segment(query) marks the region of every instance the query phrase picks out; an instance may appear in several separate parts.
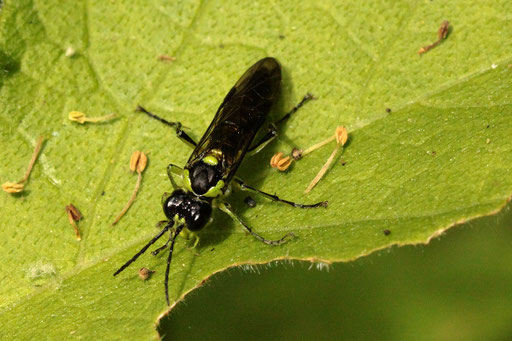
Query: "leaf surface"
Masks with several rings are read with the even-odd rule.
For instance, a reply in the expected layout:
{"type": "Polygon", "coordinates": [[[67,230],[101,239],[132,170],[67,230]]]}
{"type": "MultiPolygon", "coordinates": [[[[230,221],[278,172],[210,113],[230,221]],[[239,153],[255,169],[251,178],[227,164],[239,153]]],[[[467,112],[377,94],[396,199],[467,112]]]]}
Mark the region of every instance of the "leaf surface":
{"type": "Polygon", "coordinates": [[[370,0],[363,5],[328,2],[251,3],[130,1],[5,1],[0,13],[0,129],[3,162],[0,171],[1,182],[21,179],[38,135],[49,137],[23,195],[1,195],[0,247],[3,258],[0,293],[2,330],[0,335],[18,338],[81,336],[85,338],[152,338],[157,317],[166,310],[163,288],[165,258],[146,255],[115,279],[111,274],[158,232],[151,226],[163,217],[160,204],[161,193],[172,190],[165,171],[167,163],[184,164],[191,150],[176,139],[172,130],[133,111],[137,103],[170,120],[179,120],[199,139],[226,93],[247,68],[262,57],[274,56],[281,62],[284,72],[282,97],[272,117],[283,115],[309,90],[318,97],[288,120],[278,141],[244,163],[238,174],[252,185],[291,200],[306,202],[329,200],[329,209],[298,210],[258,198],[258,207],[249,210],[243,203],[244,193],[235,193],[228,199],[251,227],[267,238],[278,238],[290,231],[299,237],[281,247],[269,247],[256,241],[221,213],[202,234],[198,249],[190,250],[180,239],[171,270],[171,298],[174,302],[215,272],[237,264],[266,262],[282,258],[320,260],[327,262],[348,261],[394,244],[424,243],[454,224],[499,211],[512,195],[511,82],[510,2],[502,1],[467,6],[462,0],[443,3],[425,1],[384,3],[370,0]],[[329,136],[336,125],[347,125],[351,139],[331,170],[308,196],[302,193],[331,152],[332,145],[302,159],[287,174],[272,172],[267,162],[276,151],[288,151],[295,146],[306,147],[329,136]],[[137,179],[127,168],[133,150],[147,151],[150,161],[136,202],[119,224],[112,228],[111,223],[128,199],[137,179]],[[67,114],[76,109],[92,117],[117,113],[119,118],[108,123],[81,125],[68,121],[67,114]],[[83,213],[81,242],[75,241],[63,207],[71,202],[83,213]],[[441,21],[449,19],[453,28],[445,42],[420,57],[418,49],[435,41],[441,21]],[[157,271],[150,281],[141,283],[136,270],[143,265],[157,271]],[[176,57],[174,62],[159,61],[161,54],[176,57]]]}

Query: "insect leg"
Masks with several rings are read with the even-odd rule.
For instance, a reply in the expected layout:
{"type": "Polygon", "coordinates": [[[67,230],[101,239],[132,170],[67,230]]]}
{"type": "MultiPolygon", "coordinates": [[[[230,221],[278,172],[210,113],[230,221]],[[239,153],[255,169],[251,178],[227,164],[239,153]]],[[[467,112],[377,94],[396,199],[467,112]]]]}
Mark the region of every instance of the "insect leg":
{"type": "Polygon", "coordinates": [[[228,214],[231,218],[239,223],[254,237],[260,241],[266,244],[271,245],[279,245],[283,243],[287,242],[287,238],[296,236],[292,233],[289,233],[277,240],[269,240],[264,238],[252,231],[252,230],[239,216],[234,213],[229,204],[224,202],[220,202],[219,207],[222,211],[228,214]]]}
{"type": "Polygon", "coordinates": [[[300,204],[277,197],[279,196],[268,193],[247,185],[241,179],[235,178],[233,180],[238,184],[241,190],[248,191],[259,194],[268,198],[272,200],[290,205],[294,207],[303,208],[325,207],[329,206],[327,201],[323,201],[313,204],[300,204]]]}
{"type": "Polygon", "coordinates": [[[136,110],[137,111],[142,112],[151,117],[175,129],[176,133],[177,136],[183,141],[187,144],[191,145],[193,147],[197,146],[197,143],[186,133],[182,129],[182,124],[179,122],[171,122],[164,119],[146,110],[146,109],[139,105],[136,110]]]}
{"type": "Polygon", "coordinates": [[[115,276],[121,272],[137,259],[140,256],[166,232],[171,228],[173,223],[169,223],[152,239],[137,253],[129,260],[115,272],[113,276],[115,276]]]}
{"type": "Polygon", "coordinates": [[[172,230],[170,231],[169,237],[166,243],[162,246],[158,248],[151,252],[152,255],[154,256],[158,255],[161,251],[165,249],[171,241],[173,237],[174,234],[172,230]]]}
{"type": "Polygon", "coordinates": [[[269,125],[267,133],[253,146],[249,148],[248,152],[253,154],[257,153],[261,150],[270,142],[277,136],[277,125],[285,121],[294,113],[308,101],[316,98],[311,94],[307,93],[298,104],[294,107],[286,114],[281,118],[275,121],[269,125]]]}
{"type": "Polygon", "coordinates": [[[168,291],[168,287],[169,275],[170,265],[172,258],[173,251],[175,242],[177,237],[182,230],[184,226],[185,225],[179,225],[176,229],[176,230],[172,238],[168,257],[167,261],[165,277],[165,284],[164,282],[165,288],[165,292],[166,300],[169,307],[170,303],[168,291]]]}
{"type": "Polygon", "coordinates": [[[173,174],[181,178],[182,178],[183,170],[182,168],[173,164],[169,164],[167,168],[167,173],[172,185],[174,189],[176,189],[180,188],[176,182],[173,176],[173,174]]]}
{"type": "Polygon", "coordinates": [[[301,108],[307,101],[311,100],[316,99],[313,94],[309,93],[307,93],[298,104],[291,109],[288,113],[278,120],[274,122],[274,124],[278,124],[281,123],[286,120],[293,114],[301,108]]]}

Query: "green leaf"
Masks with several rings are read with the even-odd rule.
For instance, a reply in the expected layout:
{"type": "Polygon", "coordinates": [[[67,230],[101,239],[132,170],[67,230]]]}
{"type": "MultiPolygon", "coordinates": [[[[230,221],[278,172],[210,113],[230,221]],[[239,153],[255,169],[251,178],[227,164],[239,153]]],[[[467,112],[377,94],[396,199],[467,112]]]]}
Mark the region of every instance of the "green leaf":
{"type": "Polygon", "coordinates": [[[127,1],[76,2],[12,0],[3,4],[0,16],[0,130],[3,161],[0,170],[1,183],[21,179],[38,135],[48,137],[23,195],[0,195],[2,274],[0,293],[1,335],[13,338],[60,338],[72,335],[88,338],[153,338],[158,315],[166,310],[163,288],[165,257],[144,256],[115,279],[111,274],[158,232],[151,226],[163,217],[159,203],[162,192],[171,190],[165,170],[168,163],[184,164],[190,152],[168,128],[133,111],[138,103],[166,118],[183,122],[198,139],[225,95],[250,64],[267,55],[280,60],[284,70],[282,97],[274,116],[282,115],[310,90],[320,99],[307,104],[288,121],[278,141],[245,162],[238,172],[249,184],[292,200],[311,202],[328,199],[329,209],[298,210],[258,198],[258,207],[249,210],[243,203],[244,193],[235,193],[230,199],[236,211],[259,233],[268,238],[278,238],[291,231],[299,237],[281,247],[269,247],[254,240],[220,212],[202,234],[198,249],[188,249],[181,239],[171,269],[171,300],[177,301],[213,273],[237,264],[262,263],[281,258],[316,260],[325,262],[348,261],[392,245],[424,243],[457,223],[497,212],[512,195],[511,86],[511,23],[506,16],[512,5],[507,1],[466,5],[462,0],[445,3],[425,1],[343,5],[323,2],[258,3],[127,1]],[[335,125],[347,125],[351,140],[335,165],[308,196],[302,193],[332,151],[328,146],[296,163],[288,174],[276,173],[267,164],[276,151],[289,151],[294,146],[306,147],[331,135],[335,125]],[[137,179],[127,168],[133,150],[148,151],[149,162],[138,197],[126,216],[113,228],[112,221],[128,199],[137,179]],[[96,117],[116,112],[120,118],[105,124],[77,125],[66,118],[74,109],[96,117]],[[82,242],[76,242],[63,207],[71,202],[83,213],[82,242]],[[417,49],[435,41],[440,23],[449,19],[454,29],[443,43],[420,57],[417,49]],[[157,271],[151,280],[143,283],[136,274],[142,265],[157,271]],[[157,60],[163,54],[178,58],[170,64],[157,60]],[[76,53],[66,56],[69,47],[76,53]]]}

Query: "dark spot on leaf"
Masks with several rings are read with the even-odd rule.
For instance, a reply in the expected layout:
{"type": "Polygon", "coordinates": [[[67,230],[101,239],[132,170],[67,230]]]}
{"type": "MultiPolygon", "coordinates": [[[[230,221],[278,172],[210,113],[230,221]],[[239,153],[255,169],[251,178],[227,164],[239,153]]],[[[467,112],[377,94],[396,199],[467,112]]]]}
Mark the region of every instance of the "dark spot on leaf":
{"type": "Polygon", "coordinates": [[[248,206],[252,208],[256,206],[257,203],[256,202],[251,196],[247,196],[244,200],[244,201],[248,206]]]}
{"type": "Polygon", "coordinates": [[[387,236],[391,234],[391,231],[389,229],[385,229],[384,231],[383,229],[383,234],[387,236]]]}
{"type": "Polygon", "coordinates": [[[4,80],[12,76],[20,70],[20,63],[19,61],[14,59],[7,55],[2,51],[0,49],[0,88],[3,84],[4,80]]]}

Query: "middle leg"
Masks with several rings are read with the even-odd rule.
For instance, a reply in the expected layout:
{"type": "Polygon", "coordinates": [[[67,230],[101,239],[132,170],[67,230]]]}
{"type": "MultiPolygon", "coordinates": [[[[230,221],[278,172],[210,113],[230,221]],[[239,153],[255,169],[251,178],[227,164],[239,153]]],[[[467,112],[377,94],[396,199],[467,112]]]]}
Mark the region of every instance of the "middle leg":
{"type": "Polygon", "coordinates": [[[192,146],[192,147],[196,147],[197,143],[186,133],[182,129],[182,124],[179,122],[171,122],[164,119],[146,110],[146,109],[139,105],[136,110],[137,111],[142,112],[151,117],[175,129],[177,137],[183,141],[184,142],[192,146]]]}

